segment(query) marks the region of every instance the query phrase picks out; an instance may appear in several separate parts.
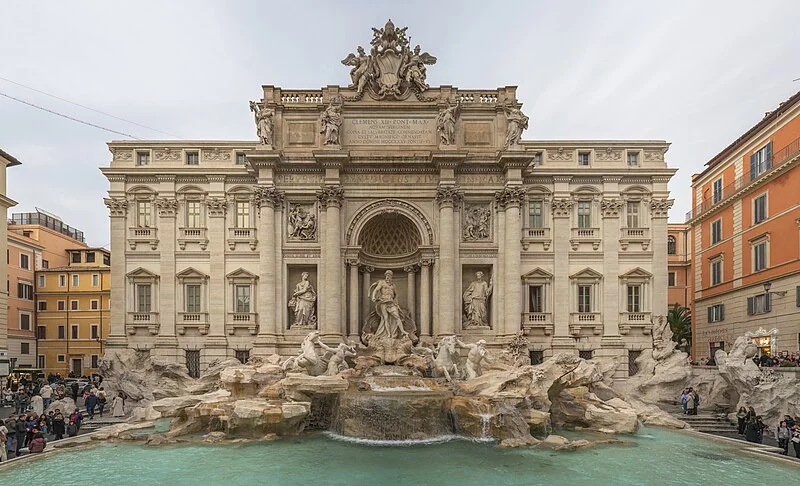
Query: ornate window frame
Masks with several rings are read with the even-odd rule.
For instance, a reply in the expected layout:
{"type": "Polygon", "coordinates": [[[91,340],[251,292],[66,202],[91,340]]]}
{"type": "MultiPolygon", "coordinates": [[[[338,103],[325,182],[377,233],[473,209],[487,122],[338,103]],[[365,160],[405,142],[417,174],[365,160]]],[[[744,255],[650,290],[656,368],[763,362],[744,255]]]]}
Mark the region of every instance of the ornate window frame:
{"type": "Polygon", "coordinates": [[[160,307],[159,294],[160,276],[142,267],[140,267],[126,274],[127,286],[127,315],[126,326],[128,334],[132,335],[136,333],[138,328],[146,328],[151,335],[156,335],[159,331],[159,311],[160,307]],[[144,313],[137,310],[137,285],[150,285],[151,289],[151,303],[150,312],[144,313]]]}
{"type": "Polygon", "coordinates": [[[226,320],[226,331],[228,335],[235,335],[237,329],[246,329],[250,335],[257,335],[259,327],[257,310],[258,308],[257,293],[259,276],[241,267],[226,275],[227,282],[226,299],[230,306],[226,320]],[[250,313],[245,313],[236,312],[236,287],[239,285],[250,285],[250,313]]]}
{"type": "Polygon", "coordinates": [[[522,322],[522,330],[540,329],[546,335],[551,335],[554,329],[552,296],[553,274],[539,267],[538,267],[521,276],[523,282],[524,294],[524,310],[522,322]],[[543,294],[542,297],[542,307],[541,312],[532,312],[530,308],[530,288],[536,286],[541,286],[543,294]]]}
{"type": "Polygon", "coordinates": [[[653,274],[640,267],[636,267],[619,276],[619,286],[620,334],[625,335],[629,333],[632,328],[641,328],[644,334],[650,334],[652,327],[652,291],[653,274]],[[638,286],[640,289],[640,306],[639,311],[635,312],[629,311],[628,306],[628,286],[638,286]]]}
{"type": "Polygon", "coordinates": [[[603,327],[602,320],[603,317],[602,312],[599,308],[599,299],[603,292],[603,275],[599,272],[589,267],[570,275],[570,321],[569,326],[571,335],[579,337],[582,333],[582,329],[587,328],[591,329],[593,335],[601,335],[603,327]],[[578,312],[578,286],[589,285],[591,289],[590,299],[591,307],[591,312],[578,312]]]}
{"type": "Polygon", "coordinates": [[[180,272],[176,273],[176,309],[178,309],[176,316],[176,330],[180,335],[184,335],[187,329],[196,327],[201,335],[207,334],[209,330],[208,309],[208,286],[209,276],[192,267],[188,267],[180,272]],[[186,299],[187,285],[200,285],[200,308],[198,312],[188,312],[186,309],[186,299]]]}

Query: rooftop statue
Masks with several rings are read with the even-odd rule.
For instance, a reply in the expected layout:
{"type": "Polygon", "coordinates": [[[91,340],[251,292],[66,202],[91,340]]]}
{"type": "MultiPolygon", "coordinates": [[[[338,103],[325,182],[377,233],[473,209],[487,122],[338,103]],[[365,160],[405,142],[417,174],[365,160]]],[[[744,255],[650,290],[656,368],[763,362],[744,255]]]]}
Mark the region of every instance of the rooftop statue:
{"type": "Polygon", "coordinates": [[[274,110],[265,107],[263,104],[252,101],[250,103],[250,110],[254,113],[257,130],[257,135],[261,144],[271,147],[273,146],[273,119],[275,114],[274,110]]]}

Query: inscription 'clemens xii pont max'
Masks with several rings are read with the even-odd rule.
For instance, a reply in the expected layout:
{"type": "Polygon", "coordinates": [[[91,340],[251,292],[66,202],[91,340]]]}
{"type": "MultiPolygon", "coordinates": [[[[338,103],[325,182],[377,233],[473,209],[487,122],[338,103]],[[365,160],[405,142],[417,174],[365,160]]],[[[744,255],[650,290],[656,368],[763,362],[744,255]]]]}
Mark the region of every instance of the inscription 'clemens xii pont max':
{"type": "Polygon", "coordinates": [[[343,121],[343,144],[348,145],[436,145],[436,124],[434,119],[430,118],[350,118],[343,121]]]}

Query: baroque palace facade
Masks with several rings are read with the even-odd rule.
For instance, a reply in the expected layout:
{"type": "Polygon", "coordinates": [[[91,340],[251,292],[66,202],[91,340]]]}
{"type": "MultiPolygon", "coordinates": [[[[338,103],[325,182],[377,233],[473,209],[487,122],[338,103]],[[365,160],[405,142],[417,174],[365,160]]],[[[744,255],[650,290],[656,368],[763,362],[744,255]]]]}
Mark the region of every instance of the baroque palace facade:
{"type": "Polygon", "coordinates": [[[195,374],[217,358],[294,353],[309,330],[318,329],[324,341],[360,340],[373,310],[376,286],[389,269],[403,319],[412,321],[419,340],[428,341],[451,334],[499,348],[524,330],[534,362],[560,351],[585,356],[620,356],[619,377],[628,376],[628,360],[652,345],[651,322],[667,312],[667,242],[668,182],[675,171],[665,164],[665,141],[551,141],[519,139],[528,124],[514,87],[467,91],[448,86],[428,87],[425,68],[437,59],[409,45],[404,31],[389,24],[376,31],[369,53],[360,48],[341,62],[351,66],[352,86],[293,91],[264,85],[262,99],[249,105],[256,118],[258,141],[116,141],[109,144],[113,159],[103,171],[108,178],[112,249],[111,318],[107,345],[143,350],[184,364],[195,374]]]}

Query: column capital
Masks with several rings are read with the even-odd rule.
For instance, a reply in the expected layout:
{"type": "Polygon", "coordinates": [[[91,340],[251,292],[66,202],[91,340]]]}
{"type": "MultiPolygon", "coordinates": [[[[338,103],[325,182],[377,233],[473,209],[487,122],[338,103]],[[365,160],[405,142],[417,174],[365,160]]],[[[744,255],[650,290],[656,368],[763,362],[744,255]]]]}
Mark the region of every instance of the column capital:
{"type": "Polygon", "coordinates": [[[259,208],[265,207],[278,208],[282,205],[285,195],[284,191],[277,190],[276,188],[269,186],[256,186],[254,189],[254,201],[259,208]]]}
{"type": "Polygon", "coordinates": [[[449,207],[454,207],[463,200],[463,192],[456,186],[438,186],[436,192],[435,199],[440,208],[449,207]]]}
{"type": "Polygon", "coordinates": [[[341,208],[344,197],[344,192],[342,186],[338,185],[326,185],[316,192],[316,196],[322,208],[333,207],[341,208]]]}
{"type": "Polygon", "coordinates": [[[620,210],[623,206],[624,202],[620,199],[616,198],[605,198],[607,199],[602,199],[600,203],[602,216],[605,218],[619,217],[620,210]]]}
{"type": "Polygon", "coordinates": [[[575,202],[574,200],[567,198],[554,198],[551,203],[552,213],[554,217],[563,218],[571,216],[571,212],[575,202]]]}
{"type": "Polygon", "coordinates": [[[408,265],[403,268],[405,272],[410,273],[408,274],[415,273],[420,269],[419,265],[415,264],[411,265],[408,265]]]}
{"type": "Polygon", "coordinates": [[[353,267],[357,267],[357,268],[361,266],[361,263],[358,258],[352,257],[347,257],[345,261],[348,266],[353,267]]]}
{"type": "Polygon", "coordinates": [[[360,272],[366,274],[372,274],[370,273],[374,272],[374,267],[369,265],[364,264],[360,264],[359,267],[360,272]]]}
{"type": "Polygon", "coordinates": [[[669,210],[672,206],[674,202],[674,199],[651,199],[650,202],[651,214],[653,218],[667,218],[669,210]]]}
{"type": "Polygon", "coordinates": [[[177,212],[178,207],[178,203],[177,199],[173,198],[161,197],[157,197],[154,202],[158,210],[159,216],[164,217],[175,217],[177,212]]]}
{"type": "Polygon", "coordinates": [[[503,190],[495,192],[495,200],[500,208],[520,207],[524,201],[526,195],[525,190],[520,187],[507,186],[503,190]]]}
{"type": "Polygon", "coordinates": [[[228,205],[228,201],[223,197],[208,197],[205,201],[208,212],[209,217],[224,217],[226,213],[228,205]]]}
{"type": "Polygon", "coordinates": [[[124,217],[127,215],[128,207],[129,202],[124,198],[120,198],[113,197],[109,198],[104,198],[104,203],[109,209],[111,218],[120,217],[124,217]]]}

